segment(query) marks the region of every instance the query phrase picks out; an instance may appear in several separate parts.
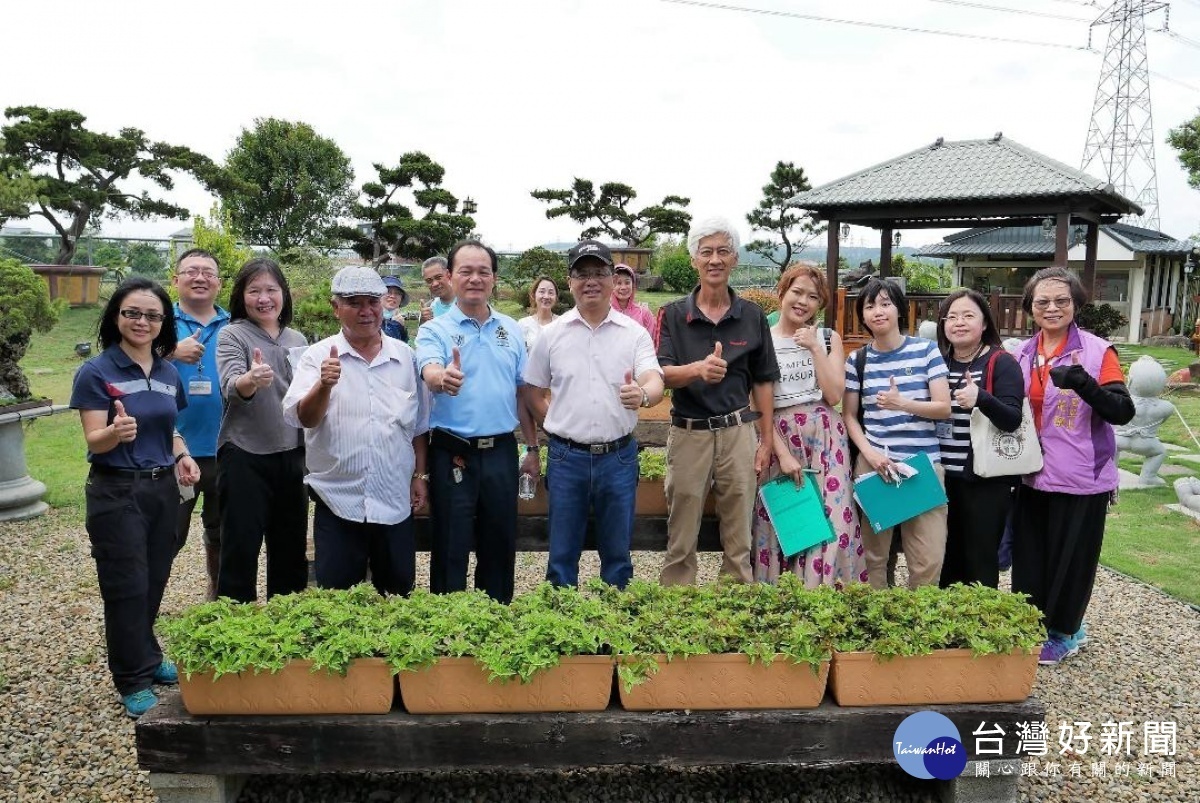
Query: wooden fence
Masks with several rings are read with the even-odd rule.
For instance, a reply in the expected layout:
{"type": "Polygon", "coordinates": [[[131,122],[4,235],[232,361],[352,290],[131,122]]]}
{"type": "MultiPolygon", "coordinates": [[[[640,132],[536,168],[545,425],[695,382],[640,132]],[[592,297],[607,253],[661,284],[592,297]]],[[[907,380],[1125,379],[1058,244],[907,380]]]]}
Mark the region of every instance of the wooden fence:
{"type": "MultiPolygon", "coordinates": [[[[1032,334],[1032,318],[1021,309],[1021,295],[1004,295],[994,292],[987,297],[1001,338],[1028,337],[1032,334]]],[[[832,324],[842,337],[848,351],[870,340],[870,334],[859,322],[856,315],[857,293],[848,293],[846,287],[838,287],[838,320],[832,324]]],[[[908,319],[907,334],[915,335],[922,321],[937,321],[939,307],[947,293],[933,294],[913,293],[906,296],[908,304],[908,319]]]]}

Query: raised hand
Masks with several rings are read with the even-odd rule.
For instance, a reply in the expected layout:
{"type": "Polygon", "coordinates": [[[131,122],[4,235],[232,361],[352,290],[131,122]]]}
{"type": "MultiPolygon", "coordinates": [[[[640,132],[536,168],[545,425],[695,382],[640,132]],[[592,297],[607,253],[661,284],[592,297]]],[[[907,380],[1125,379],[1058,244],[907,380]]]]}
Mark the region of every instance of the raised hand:
{"type": "Polygon", "coordinates": [[[112,423],[113,429],[119,442],[124,443],[130,443],[136,438],[137,432],[137,423],[136,418],[127,414],[122,402],[119,399],[114,402],[114,408],[115,414],[112,423]]]}
{"type": "Polygon", "coordinates": [[[905,397],[899,392],[895,377],[890,377],[889,389],[876,395],[876,402],[879,407],[886,410],[902,410],[905,402],[905,397]]]}
{"type": "Polygon", "coordinates": [[[420,322],[424,323],[433,319],[433,316],[431,304],[431,300],[424,300],[421,302],[420,315],[420,322]]]}
{"type": "Polygon", "coordinates": [[[962,409],[969,410],[973,409],[977,403],[978,398],[979,388],[975,382],[971,371],[967,369],[966,373],[965,384],[954,392],[955,401],[962,409]]]}
{"type": "Polygon", "coordinates": [[[458,347],[452,347],[452,358],[450,363],[442,372],[440,391],[454,397],[460,390],[465,378],[461,365],[461,356],[458,347]]]}
{"type": "Polygon", "coordinates": [[[1092,379],[1078,360],[1078,350],[1072,353],[1072,363],[1068,365],[1062,365],[1052,368],[1049,373],[1053,384],[1060,389],[1068,389],[1077,391],[1087,386],[1092,379]]]}
{"type": "Polygon", "coordinates": [[[720,383],[726,375],[728,363],[722,358],[723,350],[722,342],[718,341],[715,345],[712,353],[703,360],[700,365],[701,378],[705,383],[712,384],[720,383]]]}
{"type": "Polygon", "coordinates": [[[331,345],[329,356],[322,361],[320,365],[320,381],[322,385],[328,388],[334,387],[340,379],[341,365],[336,345],[331,345]]]}
{"type": "Polygon", "coordinates": [[[627,409],[632,410],[636,410],[641,406],[643,398],[643,390],[641,386],[634,381],[632,371],[626,371],[623,382],[619,389],[619,395],[622,406],[627,409]]]}
{"type": "Polygon", "coordinates": [[[256,388],[265,388],[271,385],[274,380],[274,375],[272,367],[264,362],[260,348],[254,348],[251,367],[249,373],[256,388]]]}
{"type": "MultiPolygon", "coordinates": [[[[793,336],[793,340],[797,346],[808,349],[809,351],[814,352],[818,350],[819,339],[817,335],[817,327],[815,325],[798,327],[793,336]]],[[[819,349],[824,352],[823,346],[819,349]]]]}
{"type": "Polygon", "coordinates": [[[174,351],[171,355],[171,359],[185,363],[192,364],[199,363],[205,352],[205,346],[199,342],[195,336],[191,335],[189,337],[179,340],[174,351]]]}

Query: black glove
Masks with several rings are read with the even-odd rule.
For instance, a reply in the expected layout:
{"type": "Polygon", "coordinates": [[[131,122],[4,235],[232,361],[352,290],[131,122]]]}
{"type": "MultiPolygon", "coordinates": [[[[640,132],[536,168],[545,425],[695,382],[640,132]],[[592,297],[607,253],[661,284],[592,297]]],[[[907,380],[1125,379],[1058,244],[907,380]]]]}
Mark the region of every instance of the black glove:
{"type": "Polygon", "coordinates": [[[1126,424],[1134,417],[1136,410],[1132,399],[1125,385],[1119,382],[1110,383],[1102,386],[1092,382],[1093,389],[1086,389],[1079,392],[1080,397],[1086,402],[1101,419],[1112,425],[1118,426],[1126,424]]]}
{"type": "Polygon", "coordinates": [[[1081,365],[1075,364],[1071,365],[1063,365],[1055,367],[1050,370],[1050,377],[1054,385],[1059,388],[1073,390],[1083,395],[1082,391],[1090,385],[1098,388],[1096,381],[1081,365]]]}

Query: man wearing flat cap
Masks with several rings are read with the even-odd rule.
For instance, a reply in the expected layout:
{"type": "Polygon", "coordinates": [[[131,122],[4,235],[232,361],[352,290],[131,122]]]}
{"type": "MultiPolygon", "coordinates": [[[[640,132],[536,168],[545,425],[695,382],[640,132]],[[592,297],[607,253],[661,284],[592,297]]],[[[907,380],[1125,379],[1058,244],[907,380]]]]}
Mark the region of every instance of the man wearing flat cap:
{"type": "Polygon", "coordinates": [[[366,579],[368,567],[374,584],[381,593],[409,594],[415,581],[415,551],[412,510],[423,505],[428,495],[426,465],[429,398],[417,372],[415,354],[406,343],[383,335],[381,327],[386,285],[372,268],[353,266],[341,269],[333,278],[331,303],[342,330],[305,350],[283,403],[285,421],[305,429],[307,484],[315,504],[314,527],[316,583],[322,588],[347,588],[366,579]]]}
{"type": "Polygon", "coordinates": [[[525,371],[523,396],[548,436],[549,550],[547,580],[559,586],[575,586],[589,515],[594,511],[602,580],[623,589],[634,574],[630,553],[638,478],[638,445],[632,434],[638,422],[637,409],[659,403],[663,394],[662,374],[650,335],[639,323],[612,308],[614,266],[608,246],[586,239],[571,249],[569,256],[569,285],[577,305],[545,328],[531,350],[525,371]]]}

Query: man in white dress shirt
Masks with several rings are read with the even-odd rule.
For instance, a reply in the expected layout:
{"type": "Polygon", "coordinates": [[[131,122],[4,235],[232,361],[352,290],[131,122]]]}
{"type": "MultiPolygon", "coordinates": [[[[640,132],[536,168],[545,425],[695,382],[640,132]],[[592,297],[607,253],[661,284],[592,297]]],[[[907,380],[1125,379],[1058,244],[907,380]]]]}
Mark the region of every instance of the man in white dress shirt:
{"type": "Polygon", "coordinates": [[[374,585],[381,593],[408,594],[415,582],[415,552],[412,511],[425,503],[427,495],[426,459],[429,403],[428,392],[417,376],[415,354],[406,343],[382,335],[382,299],[387,289],[378,274],[370,268],[354,266],[340,269],[332,281],[332,306],[342,331],[307,348],[283,402],[285,421],[305,428],[307,476],[305,480],[315,503],[314,532],[316,582],[322,588],[347,588],[366,579],[368,565],[374,585]]]}
{"type": "Polygon", "coordinates": [[[547,481],[549,512],[549,550],[547,579],[556,585],[575,586],[589,515],[594,510],[602,580],[623,589],[633,575],[630,551],[638,476],[638,445],[631,435],[637,423],[637,409],[657,404],[663,396],[663,379],[652,341],[645,327],[612,308],[613,262],[608,246],[587,239],[577,244],[569,253],[569,284],[577,306],[544,329],[530,353],[524,376],[523,399],[548,435],[547,481]]]}

